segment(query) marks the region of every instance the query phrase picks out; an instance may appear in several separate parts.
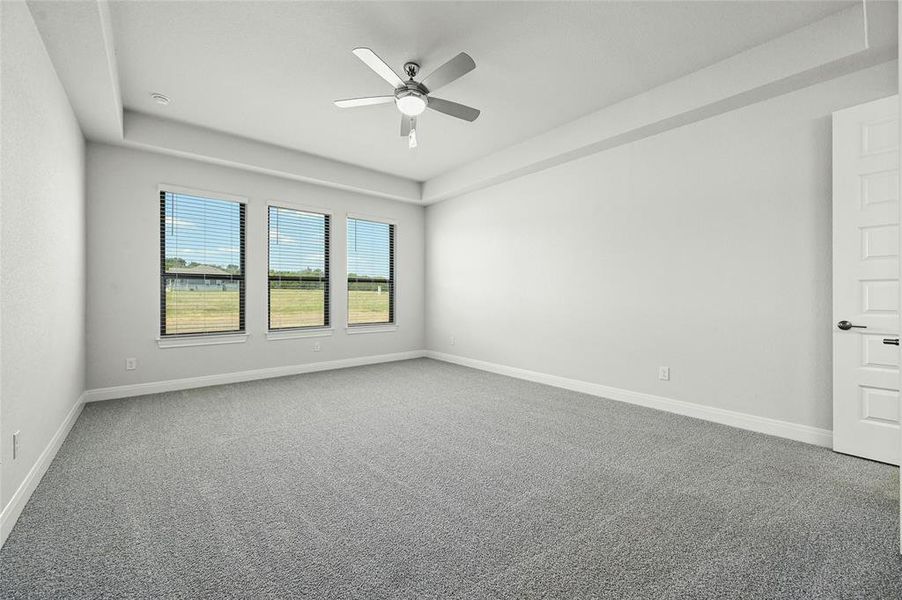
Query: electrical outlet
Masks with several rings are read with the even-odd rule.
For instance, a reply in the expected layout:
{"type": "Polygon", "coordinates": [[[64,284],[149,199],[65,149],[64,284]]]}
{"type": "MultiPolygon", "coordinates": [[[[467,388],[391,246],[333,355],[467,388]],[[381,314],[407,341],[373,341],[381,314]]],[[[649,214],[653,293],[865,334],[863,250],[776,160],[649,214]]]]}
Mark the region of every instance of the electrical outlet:
{"type": "Polygon", "coordinates": [[[456,341],[456,337],[455,336],[451,336],[450,341],[450,343],[452,346],[455,345],[456,341]]]}
{"type": "Polygon", "coordinates": [[[16,460],[21,450],[20,445],[20,431],[13,432],[13,437],[12,460],[16,460]]]}
{"type": "Polygon", "coordinates": [[[125,369],[130,371],[131,370],[136,370],[137,366],[137,359],[133,357],[130,357],[125,359],[125,369]]]}
{"type": "Polygon", "coordinates": [[[313,350],[314,352],[318,352],[321,350],[321,346],[319,342],[315,342],[313,346],[313,350]]]}
{"type": "Polygon", "coordinates": [[[660,366],[658,372],[658,379],[664,381],[670,381],[670,368],[666,366],[660,366]]]}

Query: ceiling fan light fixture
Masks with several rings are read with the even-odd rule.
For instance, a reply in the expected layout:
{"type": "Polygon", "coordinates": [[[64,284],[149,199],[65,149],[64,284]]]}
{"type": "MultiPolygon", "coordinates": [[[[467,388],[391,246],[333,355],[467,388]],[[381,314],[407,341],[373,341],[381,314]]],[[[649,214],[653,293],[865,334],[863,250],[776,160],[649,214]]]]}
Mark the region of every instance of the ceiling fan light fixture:
{"type": "Polygon", "coordinates": [[[362,107],[388,103],[394,100],[397,108],[402,115],[399,131],[402,137],[407,137],[409,149],[415,149],[418,144],[416,128],[418,118],[427,108],[461,120],[472,122],[479,116],[480,110],[448,100],[431,96],[432,92],[460,78],[476,68],[476,64],[470,56],[463,51],[436,69],[421,82],[415,79],[419,72],[419,64],[409,61],[404,64],[404,72],[409,79],[405,82],[390,66],[370,49],[365,47],[358,47],[353,50],[353,54],[384,80],[392,86],[394,92],[390,95],[362,97],[335,100],[334,104],[340,108],[362,107]]]}
{"type": "Polygon", "coordinates": [[[399,111],[406,116],[413,117],[420,115],[425,111],[427,104],[426,99],[421,95],[411,92],[397,97],[396,102],[399,111]]]}

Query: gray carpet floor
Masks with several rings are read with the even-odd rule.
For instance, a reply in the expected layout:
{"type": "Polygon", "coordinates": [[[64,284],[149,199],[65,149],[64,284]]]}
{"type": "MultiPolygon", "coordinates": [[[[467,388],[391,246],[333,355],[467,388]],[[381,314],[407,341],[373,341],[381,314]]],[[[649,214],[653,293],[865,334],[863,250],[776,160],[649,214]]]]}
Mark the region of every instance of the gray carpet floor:
{"type": "Polygon", "coordinates": [[[902,598],[902,561],[898,553],[898,469],[833,453],[828,450],[425,359],[88,404],[0,553],[0,597],[5,599],[152,598],[358,598],[362,599],[491,598],[768,598],[902,598]]]}

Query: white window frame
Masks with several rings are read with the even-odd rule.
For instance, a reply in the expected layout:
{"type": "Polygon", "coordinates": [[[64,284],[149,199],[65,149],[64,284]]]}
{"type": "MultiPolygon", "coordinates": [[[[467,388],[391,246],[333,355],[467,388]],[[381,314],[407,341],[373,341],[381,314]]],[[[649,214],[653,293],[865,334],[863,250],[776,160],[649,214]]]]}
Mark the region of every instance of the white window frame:
{"type": "Polygon", "coordinates": [[[334,281],[334,259],[335,239],[334,235],[335,227],[335,211],[330,208],[314,206],[287,200],[266,199],[265,204],[265,211],[264,216],[266,224],[266,278],[267,312],[266,318],[267,328],[266,339],[272,341],[332,336],[334,330],[334,295],[335,290],[334,281]],[[303,212],[320,214],[329,216],[329,235],[328,280],[329,294],[328,303],[330,308],[329,319],[330,326],[283,329],[270,329],[269,276],[269,213],[270,207],[283,208],[303,212]]]}
{"type": "MultiPolygon", "coordinates": [[[[195,334],[186,334],[175,336],[160,336],[161,325],[158,321],[156,328],[157,333],[154,337],[159,349],[171,348],[242,343],[246,342],[249,336],[249,332],[231,332],[195,334]]],[[[245,220],[249,214],[251,204],[248,197],[230,193],[165,183],[159,183],[157,187],[157,199],[164,192],[240,203],[245,205],[245,220]]],[[[247,327],[247,291],[249,278],[247,271],[244,275],[245,294],[245,327],[247,327]]],[[[245,237],[245,247],[241,250],[244,254],[245,272],[247,268],[247,223],[245,223],[246,230],[245,237]]]]}
{"type": "Polygon", "coordinates": [[[375,333],[397,332],[399,320],[399,297],[397,293],[400,256],[399,248],[400,244],[399,225],[396,220],[382,216],[351,212],[347,212],[344,219],[345,239],[344,281],[343,285],[345,293],[345,304],[346,308],[345,323],[346,334],[350,335],[375,333]],[[348,268],[347,237],[348,219],[356,219],[392,225],[394,227],[393,240],[394,268],[392,282],[394,288],[392,312],[393,318],[393,323],[381,323],[352,325],[348,323],[349,317],[348,268]]]}

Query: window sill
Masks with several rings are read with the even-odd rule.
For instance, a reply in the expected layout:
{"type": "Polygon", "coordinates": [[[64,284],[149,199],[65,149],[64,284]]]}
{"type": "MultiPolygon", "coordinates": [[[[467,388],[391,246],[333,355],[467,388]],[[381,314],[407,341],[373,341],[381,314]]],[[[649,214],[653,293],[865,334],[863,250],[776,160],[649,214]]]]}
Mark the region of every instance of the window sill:
{"type": "Polygon", "coordinates": [[[385,325],[365,325],[347,326],[346,331],[348,335],[356,334],[375,333],[392,332],[398,329],[397,325],[393,324],[387,324],[385,325]]]}
{"type": "Polygon", "coordinates": [[[266,335],[267,340],[279,340],[324,337],[328,337],[333,335],[333,328],[311,328],[313,329],[281,330],[268,331],[266,335]]]}
{"type": "Polygon", "coordinates": [[[190,336],[157,337],[157,343],[160,348],[169,348],[212,345],[243,343],[249,338],[248,333],[231,333],[229,334],[213,334],[190,336]]]}

